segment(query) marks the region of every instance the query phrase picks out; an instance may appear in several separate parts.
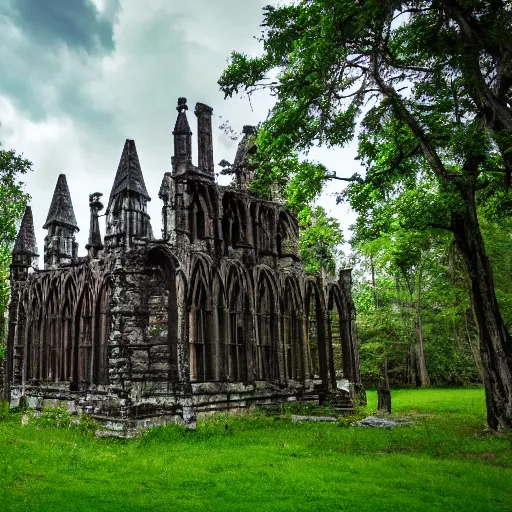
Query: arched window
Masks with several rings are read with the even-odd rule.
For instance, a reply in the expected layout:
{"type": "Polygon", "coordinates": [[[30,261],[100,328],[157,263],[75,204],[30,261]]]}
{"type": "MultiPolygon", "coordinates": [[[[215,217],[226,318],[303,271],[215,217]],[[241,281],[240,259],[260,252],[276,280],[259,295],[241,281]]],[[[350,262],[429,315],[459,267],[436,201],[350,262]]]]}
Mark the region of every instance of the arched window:
{"type": "Polygon", "coordinates": [[[283,331],[284,345],[286,353],[286,360],[287,376],[289,379],[298,380],[302,378],[303,374],[302,335],[302,331],[299,318],[301,307],[298,295],[298,288],[295,283],[288,279],[286,284],[284,298],[284,307],[282,313],[283,331]]]}
{"type": "Polygon", "coordinates": [[[40,347],[39,343],[41,326],[41,310],[39,301],[39,297],[34,297],[31,302],[30,318],[27,330],[25,353],[25,377],[27,381],[37,381],[39,377],[39,363],[40,359],[39,355],[40,347]]]}
{"type": "Polygon", "coordinates": [[[325,346],[324,314],[323,312],[319,292],[315,284],[310,282],[306,296],[306,306],[307,324],[309,359],[310,378],[315,379],[321,379],[326,387],[328,386],[327,361],[325,346]]]}
{"type": "Polygon", "coordinates": [[[212,362],[212,318],[211,303],[205,285],[200,277],[196,274],[196,281],[193,294],[192,306],[190,312],[190,372],[191,380],[198,381],[204,381],[213,379],[212,362]]]}
{"type": "Polygon", "coordinates": [[[176,272],[176,262],[173,255],[160,248],[150,250],[148,257],[148,264],[154,268],[146,289],[146,298],[149,315],[147,321],[147,340],[151,342],[150,362],[152,379],[178,381],[178,338],[181,334],[181,330],[184,311],[183,289],[177,285],[176,272]]]}
{"type": "Polygon", "coordinates": [[[276,320],[275,301],[270,280],[267,276],[262,276],[259,282],[257,290],[256,299],[258,301],[257,310],[257,322],[258,332],[256,348],[256,369],[255,367],[256,378],[260,380],[272,381],[279,378],[277,351],[276,348],[277,341],[275,324],[276,320]]]}
{"type": "Polygon", "coordinates": [[[222,221],[223,237],[225,244],[234,248],[244,244],[246,239],[246,217],[244,208],[231,193],[226,193],[223,197],[223,217],[222,221]]]}
{"type": "Polygon", "coordinates": [[[87,387],[92,381],[92,358],[93,336],[92,326],[93,318],[93,313],[92,296],[90,288],[86,285],[83,292],[80,306],[78,348],[78,385],[87,387]]]}
{"type": "Polygon", "coordinates": [[[298,228],[296,222],[293,222],[290,216],[283,211],[282,210],[279,216],[278,228],[276,237],[277,253],[280,258],[285,257],[290,257],[298,261],[298,254],[299,250],[298,245],[298,228]]]}
{"type": "Polygon", "coordinates": [[[73,314],[73,310],[75,306],[76,298],[75,287],[69,278],[64,286],[64,302],[61,317],[61,344],[62,348],[60,360],[61,370],[61,379],[67,381],[72,381],[74,374],[73,354],[76,349],[75,336],[75,324],[73,314]]]}
{"type": "Polygon", "coordinates": [[[43,329],[42,340],[44,346],[43,350],[42,371],[42,379],[52,381],[58,379],[58,355],[59,351],[58,328],[58,297],[56,289],[51,289],[45,313],[45,320],[43,329]]]}
{"type": "Polygon", "coordinates": [[[108,384],[108,346],[109,324],[109,292],[108,285],[105,281],[99,291],[96,303],[94,324],[95,328],[94,343],[93,384],[108,384]]]}
{"type": "Polygon", "coordinates": [[[340,324],[341,319],[340,316],[339,304],[334,295],[334,291],[330,291],[328,305],[328,336],[331,341],[332,351],[334,363],[334,368],[341,374],[343,367],[342,338],[340,324]]]}
{"type": "Polygon", "coordinates": [[[259,208],[258,228],[259,250],[261,254],[273,254],[273,242],[275,230],[274,229],[274,215],[271,209],[265,206],[259,208]]]}
{"type": "Polygon", "coordinates": [[[230,289],[229,302],[229,335],[227,347],[227,374],[228,380],[237,381],[243,381],[247,380],[247,345],[248,331],[250,327],[249,318],[249,310],[248,297],[246,292],[241,286],[238,276],[233,278],[230,289]]]}
{"type": "Polygon", "coordinates": [[[191,188],[190,193],[192,197],[189,207],[189,230],[191,243],[192,242],[212,237],[213,235],[212,229],[211,206],[210,198],[207,190],[204,186],[190,183],[191,188]]]}

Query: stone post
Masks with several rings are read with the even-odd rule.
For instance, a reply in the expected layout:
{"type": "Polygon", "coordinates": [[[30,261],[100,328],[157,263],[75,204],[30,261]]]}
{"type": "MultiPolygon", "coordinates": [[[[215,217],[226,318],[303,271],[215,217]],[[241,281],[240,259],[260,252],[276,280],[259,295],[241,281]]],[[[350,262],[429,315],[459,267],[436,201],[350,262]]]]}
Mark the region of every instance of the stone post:
{"type": "Polygon", "coordinates": [[[202,103],[197,103],[195,109],[195,115],[197,116],[198,126],[198,167],[204,172],[212,176],[213,178],[214,172],[213,147],[212,134],[212,108],[202,103]]]}

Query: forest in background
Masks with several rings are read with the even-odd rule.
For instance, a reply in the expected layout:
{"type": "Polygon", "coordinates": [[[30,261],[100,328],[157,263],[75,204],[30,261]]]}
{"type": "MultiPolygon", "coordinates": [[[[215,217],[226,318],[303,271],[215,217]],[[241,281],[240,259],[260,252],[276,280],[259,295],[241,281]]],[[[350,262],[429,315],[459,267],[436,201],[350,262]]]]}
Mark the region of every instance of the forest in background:
{"type": "MultiPolygon", "coordinates": [[[[482,383],[482,364],[480,356],[478,332],[470,300],[469,281],[453,239],[448,233],[420,237],[398,229],[392,234],[386,234],[369,242],[357,242],[357,233],[352,241],[353,289],[353,295],[357,311],[362,377],[365,386],[370,389],[378,386],[385,359],[387,361],[389,381],[392,387],[417,386],[464,386],[482,383]]],[[[497,299],[507,328],[511,329],[512,317],[512,220],[504,219],[499,222],[485,221],[481,223],[487,250],[494,272],[497,299]]]]}
{"type": "Polygon", "coordinates": [[[498,262],[491,263],[492,244],[488,233],[511,214],[512,150],[512,10],[508,2],[469,0],[406,1],[376,0],[298,0],[264,8],[261,35],[262,51],[256,56],[234,51],[218,83],[226,98],[267,89],[277,100],[259,130],[254,158],[256,177],[252,184],[252,191],[271,198],[277,186],[305,228],[312,228],[311,202],[331,179],[350,182],[342,196],[358,214],[353,242],[369,263],[372,276],[370,291],[360,290],[359,303],[363,305],[362,330],[379,327],[379,342],[362,340],[363,352],[373,345],[373,360],[380,353],[383,383],[386,388],[390,370],[403,381],[424,386],[448,371],[456,362],[468,359],[460,341],[465,330],[471,355],[471,327],[461,290],[468,289],[477,332],[480,360],[473,358],[485,386],[488,427],[501,432],[512,428],[512,344],[501,295],[498,262]],[[359,158],[366,174],[346,176],[306,158],[310,148],[343,146],[357,138],[359,158]],[[445,357],[429,358],[430,374],[425,355],[451,330],[455,357],[443,346],[445,357]],[[399,346],[407,346],[402,370],[395,355],[399,346]]]}

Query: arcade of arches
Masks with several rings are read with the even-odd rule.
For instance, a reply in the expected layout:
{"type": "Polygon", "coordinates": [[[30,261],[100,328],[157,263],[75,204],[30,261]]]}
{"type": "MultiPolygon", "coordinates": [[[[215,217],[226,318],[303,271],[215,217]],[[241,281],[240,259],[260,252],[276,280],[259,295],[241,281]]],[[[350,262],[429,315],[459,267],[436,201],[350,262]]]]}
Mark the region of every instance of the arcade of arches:
{"type": "Polygon", "coordinates": [[[28,206],[13,251],[5,389],[14,405],[24,395],[32,406],[64,402],[72,409],[90,413],[122,428],[137,428],[158,420],[192,422],[198,412],[294,400],[342,396],[346,406],[351,406],[353,389],[359,390],[360,378],[349,270],[342,270],[337,278],[328,275],[306,276],[299,257],[297,219],[279,203],[250,196],[247,186],[253,171],[248,158],[255,139],[255,129],[246,126],[233,166],[233,184],[227,188],[215,184],[211,138],[211,108],[198,102],[195,109],[198,123],[198,167],[191,164],[191,136],[185,99],[180,97],[175,128],[172,172],[165,173],[158,196],[162,201],[162,236],[155,239],[147,209],[148,196],[134,142],[126,140],[106,210],[106,235],[101,236],[98,217],[103,207],[100,193],[90,194],[90,225],[86,256],[79,256],[75,236],[78,229],[65,176],[60,174],[44,228],[48,230],[44,248],[44,269],[39,270],[32,213],[28,206]]]}

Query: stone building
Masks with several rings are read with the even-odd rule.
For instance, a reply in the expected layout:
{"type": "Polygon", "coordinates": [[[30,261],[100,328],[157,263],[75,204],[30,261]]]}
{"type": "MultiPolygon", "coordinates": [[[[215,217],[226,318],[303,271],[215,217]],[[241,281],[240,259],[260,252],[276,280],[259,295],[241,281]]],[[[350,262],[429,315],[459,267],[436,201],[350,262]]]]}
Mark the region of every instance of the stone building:
{"type": "Polygon", "coordinates": [[[44,243],[44,269],[38,271],[38,259],[31,208],[27,207],[14,248],[11,269],[11,296],[4,386],[13,406],[24,396],[31,407],[66,405],[71,411],[88,412],[112,429],[130,429],[167,421],[193,422],[198,413],[294,400],[333,400],[341,407],[351,407],[353,392],[361,387],[349,271],[341,271],[338,280],[326,275],[307,276],[299,256],[297,219],[280,203],[254,197],[247,192],[252,170],[248,159],[256,138],[254,128],[246,127],[233,164],[234,179],[231,187],[220,186],[215,183],[212,143],[212,108],[197,103],[198,165],[192,165],[192,135],[187,118],[186,99],[179,98],[171,172],[165,173],[158,195],[162,202],[162,238],[154,238],[146,206],[150,200],[133,140],[126,140],[106,209],[106,235],[102,238],[98,218],[103,208],[101,193],[90,194],[90,223],[86,257],[79,257],[75,235],[78,229],[65,176],[60,174],[44,228],[49,230],[44,243]]]}

